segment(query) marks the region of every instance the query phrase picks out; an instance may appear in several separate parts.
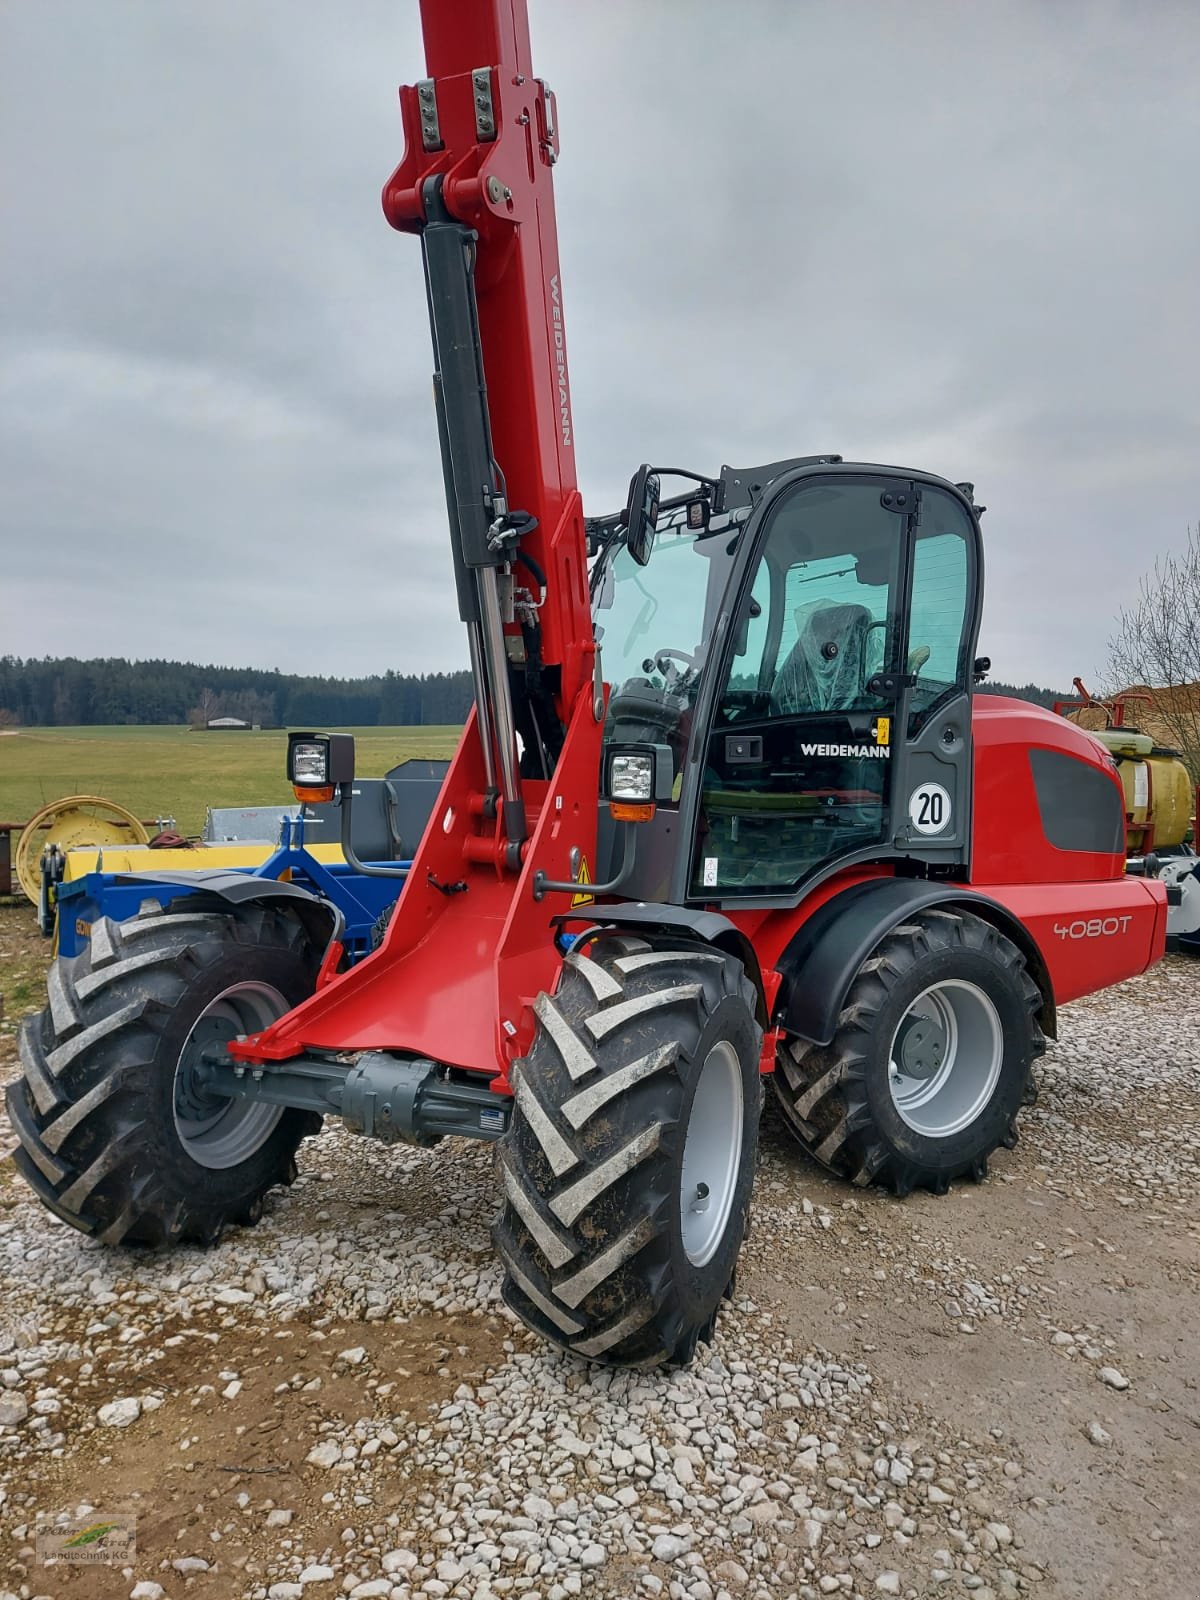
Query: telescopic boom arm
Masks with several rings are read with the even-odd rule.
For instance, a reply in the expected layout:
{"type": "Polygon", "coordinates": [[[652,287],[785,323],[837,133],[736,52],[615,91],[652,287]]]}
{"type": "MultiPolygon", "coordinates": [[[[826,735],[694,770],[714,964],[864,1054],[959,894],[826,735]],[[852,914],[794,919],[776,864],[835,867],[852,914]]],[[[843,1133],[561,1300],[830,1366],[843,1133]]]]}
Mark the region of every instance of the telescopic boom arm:
{"type": "Polygon", "coordinates": [[[383,190],[384,212],[393,227],[421,234],[435,354],[435,389],[460,613],[468,630],[479,730],[490,785],[499,787],[510,866],[516,867],[527,827],[515,736],[519,730],[533,771],[549,775],[577,694],[591,676],[593,651],[582,508],[576,486],[572,419],[552,179],[559,146],[554,95],[533,73],[524,0],[423,0],[422,13],[428,77],[400,91],[407,154],[383,190]]]}
{"type": "Polygon", "coordinates": [[[585,881],[596,849],[601,735],[605,704],[590,613],[585,524],[575,476],[573,428],[552,180],[558,141],[554,96],[532,71],[525,0],[421,0],[428,77],[399,91],[406,153],[382,192],[388,222],[421,238],[434,354],[436,402],[459,611],[467,630],[476,703],[380,950],[330,981],[276,1024],[229,1047],[236,1061],[252,1064],[286,1061],[304,1052],[382,1050],[489,1075],[496,1091],[508,1093],[508,1064],[530,1045],[535,997],[552,986],[561,958],[540,886],[585,881]]]}

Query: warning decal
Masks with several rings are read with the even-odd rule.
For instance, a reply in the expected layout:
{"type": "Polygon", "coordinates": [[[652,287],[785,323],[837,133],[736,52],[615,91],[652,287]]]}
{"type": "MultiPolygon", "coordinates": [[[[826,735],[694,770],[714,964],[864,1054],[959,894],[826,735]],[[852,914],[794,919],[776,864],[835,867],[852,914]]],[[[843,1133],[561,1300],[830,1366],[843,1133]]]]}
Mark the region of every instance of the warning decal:
{"type": "MultiPolygon", "coordinates": [[[[589,886],[591,882],[590,873],[586,859],[582,856],[578,873],[575,881],[582,886],[589,886]]],[[[570,907],[574,908],[594,903],[594,897],[591,893],[578,892],[572,898],[570,907]]]]}
{"type": "Polygon", "coordinates": [[[1134,764],[1134,809],[1139,809],[1148,805],[1149,801],[1149,768],[1147,762],[1141,761],[1134,764]]]}

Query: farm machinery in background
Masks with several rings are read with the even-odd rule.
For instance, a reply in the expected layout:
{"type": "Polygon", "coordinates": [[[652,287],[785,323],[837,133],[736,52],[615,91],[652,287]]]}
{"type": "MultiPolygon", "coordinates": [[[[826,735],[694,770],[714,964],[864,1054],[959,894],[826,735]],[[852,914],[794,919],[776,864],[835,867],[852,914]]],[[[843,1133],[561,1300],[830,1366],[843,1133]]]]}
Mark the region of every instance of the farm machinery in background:
{"type": "Polygon", "coordinates": [[[1111,755],[1121,780],[1125,815],[1127,872],[1156,878],[1172,889],[1167,922],[1168,946],[1200,955],[1200,857],[1197,853],[1197,823],[1200,816],[1200,786],[1195,785],[1179,752],[1157,741],[1126,718],[1141,713],[1153,721],[1153,694],[1136,688],[1106,699],[1093,696],[1079,677],[1073,680],[1079,698],[1055,702],[1054,710],[1093,734],[1111,755]]]}
{"type": "MultiPolygon", "coordinates": [[[[402,762],[382,778],[357,781],[353,813],[340,802],[210,809],[202,839],[190,841],[173,832],[172,818],[158,818],[156,833],[115,803],[95,797],[74,797],[45,806],[21,831],[15,864],[20,885],[37,906],[41,932],[55,940],[55,955],[70,960],[86,948],[93,926],[103,918],[122,923],[151,903],[181,904],[187,896],[215,897],[230,905],[265,892],[299,907],[306,899],[319,901],[331,910],[340,959],[349,964],[370,951],[390,913],[448,767],[447,761],[419,758],[402,762]]],[[[325,912],[316,915],[316,926],[324,927],[325,912]]]]}
{"type": "Polygon", "coordinates": [[[145,822],[120,805],[101,796],[78,794],[47,803],[26,823],[0,823],[0,840],[5,854],[0,864],[0,893],[11,893],[13,875],[21,891],[36,906],[43,933],[53,933],[55,883],[61,878],[68,852],[86,848],[94,853],[107,848],[145,845],[151,840],[151,826],[157,831],[174,824],[170,817],[145,822]],[[12,834],[17,834],[17,845],[10,858],[12,834]]]}
{"type": "MultiPolygon", "coordinates": [[[[1142,972],[1163,954],[1169,889],[1125,873],[1124,806],[1115,766],[1093,737],[1038,706],[974,694],[982,597],[981,518],[970,483],[823,454],[696,471],[639,466],[621,512],[585,519],[578,486],[552,179],[560,143],[555,97],[533,69],[523,0],[421,0],[428,75],[400,92],[406,151],[383,196],[387,221],[422,244],[455,588],[474,676],[475,704],[378,949],[343,971],[329,908],[278,883],[174,896],[161,887],[126,921],[100,916],[81,955],[52,965],[47,1009],[21,1030],[23,1077],[6,1092],[19,1170],[52,1213],[108,1245],[214,1240],[228,1223],[256,1221],[271,1185],[291,1178],[299,1141],[331,1115],[362,1136],[429,1147],[451,1133],[495,1143],[503,1299],[531,1329],[580,1357],[628,1367],[689,1360],[729,1295],[747,1223],[764,1083],[802,1150],[851,1183],[943,1192],[1016,1142],[1018,1117],[1060,1004],[1142,972]]],[[[305,801],[354,809],[353,739],[316,733],[291,736],[288,777],[305,801]]],[[[629,382],[655,381],[635,359],[629,382]]]]}

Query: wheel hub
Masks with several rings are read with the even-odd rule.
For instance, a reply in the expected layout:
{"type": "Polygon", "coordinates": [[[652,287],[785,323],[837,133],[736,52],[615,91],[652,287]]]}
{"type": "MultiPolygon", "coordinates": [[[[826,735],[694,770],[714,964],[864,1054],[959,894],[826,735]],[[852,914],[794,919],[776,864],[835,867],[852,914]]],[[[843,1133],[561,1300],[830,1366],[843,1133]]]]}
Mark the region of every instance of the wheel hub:
{"type": "Polygon", "coordinates": [[[932,1077],[939,1069],[945,1058],[947,1043],[947,1028],[935,1017],[909,1015],[901,1022],[895,1053],[897,1064],[904,1076],[923,1080],[932,1077]]]}
{"type": "Polygon", "coordinates": [[[902,1120],[916,1132],[929,1138],[947,1138],[968,1128],[987,1106],[1000,1076],[1004,1046],[1000,1017],[990,997],[975,984],[954,978],[930,987],[914,999],[895,1031],[889,1055],[888,1081],[893,1103],[902,1120]]]}
{"type": "Polygon", "coordinates": [[[229,1099],[214,1092],[207,1086],[204,1074],[206,1047],[226,1044],[236,1035],[230,1018],[205,1015],[195,1025],[181,1054],[175,1080],[174,1103],[177,1117],[196,1122],[211,1120],[230,1104],[229,1099]]]}
{"type": "Polygon", "coordinates": [[[716,1253],[727,1230],[740,1170],[744,1113],[741,1066],[733,1046],[724,1040],[713,1047],[705,1059],[693,1094],[683,1152],[680,1195],[681,1232],[685,1253],[694,1267],[704,1267],[716,1253]]]}
{"type": "Polygon", "coordinates": [[[260,981],[233,985],[212,999],[191,1028],[178,1058],[172,1094],[175,1131],[187,1155],[201,1167],[222,1171],[248,1160],[262,1147],[277,1125],[285,1109],[281,1105],[220,1096],[206,1087],[203,1069],[206,1054],[241,1034],[262,1031],[290,1009],[288,1000],[271,985],[260,981]]]}

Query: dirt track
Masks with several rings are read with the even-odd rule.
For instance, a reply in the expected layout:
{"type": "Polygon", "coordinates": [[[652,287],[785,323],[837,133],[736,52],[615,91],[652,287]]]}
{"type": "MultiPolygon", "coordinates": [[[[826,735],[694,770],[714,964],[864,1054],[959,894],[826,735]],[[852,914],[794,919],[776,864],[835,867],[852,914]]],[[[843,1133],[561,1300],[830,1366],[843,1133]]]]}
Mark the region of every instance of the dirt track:
{"type": "MultiPolygon", "coordinates": [[[[46,1215],[5,1166],[0,1185],[0,1405],[29,1414],[0,1431],[0,1593],[125,1598],[142,1579],[175,1596],[453,1595],[735,1597],[926,1595],[1094,1600],[1133,1594],[1192,1600],[1200,1545],[1200,1224],[1200,964],[1179,956],[1142,980],[1067,1009],[1018,1149],[997,1156],[987,1183],[901,1201],[828,1183],[769,1122],[738,1302],[725,1313],[715,1344],[686,1375],[599,1375],[541,1349],[501,1309],[486,1236],[494,1196],[487,1153],[471,1146],[390,1153],[332,1131],[303,1147],[301,1182],[276,1198],[259,1230],[234,1230],[216,1250],[165,1257],[99,1251],[46,1215]],[[84,1503],[137,1511],[139,1555],[131,1570],[43,1568],[31,1558],[35,1515],[84,1503]],[[123,1397],[140,1411],[126,1428],[100,1422],[98,1408],[123,1397]]],[[[45,953],[25,907],[0,911],[0,1077],[15,1072],[14,1014],[41,1002],[35,979],[45,953]]]]}

